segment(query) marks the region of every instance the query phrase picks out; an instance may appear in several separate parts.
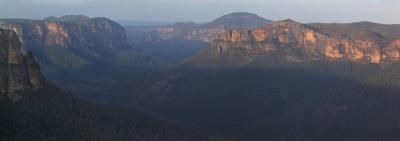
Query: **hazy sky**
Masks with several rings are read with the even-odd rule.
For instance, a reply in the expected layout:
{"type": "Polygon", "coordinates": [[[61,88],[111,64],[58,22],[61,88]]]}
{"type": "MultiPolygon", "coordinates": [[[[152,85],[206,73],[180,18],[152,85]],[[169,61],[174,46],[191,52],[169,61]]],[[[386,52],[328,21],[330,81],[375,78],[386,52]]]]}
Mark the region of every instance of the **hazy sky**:
{"type": "Polygon", "coordinates": [[[268,19],[277,20],[289,18],[303,22],[341,22],[364,21],[370,21],[384,23],[396,23],[400,24],[400,0],[0,0],[0,18],[42,18],[52,15],[57,16],[69,14],[81,14],[93,17],[94,16],[108,17],[115,20],[157,21],[199,21],[204,22],[212,20],[224,14],[235,12],[251,12],[268,19]]]}

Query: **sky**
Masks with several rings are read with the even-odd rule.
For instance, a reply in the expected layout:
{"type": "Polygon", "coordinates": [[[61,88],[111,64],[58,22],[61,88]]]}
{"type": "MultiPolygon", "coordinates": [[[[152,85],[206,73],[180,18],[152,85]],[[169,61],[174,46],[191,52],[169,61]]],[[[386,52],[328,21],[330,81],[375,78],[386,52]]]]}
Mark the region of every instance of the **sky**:
{"type": "Polygon", "coordinates": [[[208,22],[220,16],[233,12],[248,12],[257,14],[262,17],[273,20],[292,19],[305,23],[318,22],[333,22],[344,23],[362,21],[367,21],[390,24],[400,24],[400,0],[238,0],[142,0],[0,0],[0,18],[18,18],[41,19],[48,16],[77,15],[86,15],[92,17],[107,17],[116,20],[147,21],[157,21],[180,22],[192,21],[197,22],[208,22]]]}

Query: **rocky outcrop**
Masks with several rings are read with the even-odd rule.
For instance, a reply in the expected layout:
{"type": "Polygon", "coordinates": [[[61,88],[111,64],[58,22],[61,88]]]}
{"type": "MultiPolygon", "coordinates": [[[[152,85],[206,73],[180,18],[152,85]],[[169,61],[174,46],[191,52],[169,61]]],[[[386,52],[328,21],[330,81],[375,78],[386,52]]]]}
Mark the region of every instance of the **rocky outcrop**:
{"type": "Polygon", "coordinates": [[[22,42],[22,48],[24,52],[28,51],[32,51],[35,55],[40,63],[49,66],[70,69],[76,69],[86,65],[101,62],[105,63],[115,61],[114,59],[119,58],[118,53],[122,50],[130,49],[130,47],[126,39],[125,30],[118,24],[106,18],[90,18],[79,16],[66,16],[59,18],[48,18],[42,21],[36,20],[11,19],[7,20],[0,20],[0,28],[9,29],[15,31],[22,42]]]}
{"type": "Polygon", "coordinates": [[[30,51],[25,57],[21,52],[21,45],[19,41],[18,37],[15,32],[8,30],[4,30],[0,29],[0,62],[2,66],[0,69],[0,86],[1,92],[0,97],[1,99],[8,98],[14,101],[21,99],[24,93],[31,91],[36,91],[42,89],[43,78],[40,72],[39,65],[35,61],[30,51]]]}
{"type": "MultiPolygon", "coordinates": [[[[250,30],[233,30],[220,34],[218,38],[214,41],[212,47],[207,52],[207,57],[195,57],[191,59],[191,64],[197,61],[204,62],[208,62],[213,59],[223,59],[224,65],[247,64],[257,61],[262,60],[269,57],[284,61],[294,62],[317,61],[321,60],[336,61],[348,61],[364,63],[381,63],[393,61],[399,61],[400,53],[400,39],[390,40],[377,32],[365,32],[359,36],[346,36],[343,34],[330,34],[330,32],[324,32],[318,29],[308,25],[302,24],[292,20],[283,20],[258,28],[250,30]],[[389,43],[385,43],[388,39],[389,43]]],[[[352,33],[348,35],[356,35],[352,33]]]]}
{"type": "Polygon", "coordinates": [[[382,57],[389,61],[400,61],[400,38],[395,40],[394,40],[389,43],[388,46],[386,46],[383,50],[383,55],[382,57]]]}
{"type": "Polygon", "coordinates": [[[204,24],[195,24],[191,22],[185,23],[179,23],[172,25],[157,28],[154,32],[147,36],[146,41],[148,42],[152,41],[173,40],[179,40],[200,41],[210,43],[218,36],[218,34],[227,30],[239,28],[249,29],[259,27],[267,24],[271,22],[270,20],[267,20],[254,14],[242,12],[237,13],[232,13],[221,17],[211,22],[204,24]]]}

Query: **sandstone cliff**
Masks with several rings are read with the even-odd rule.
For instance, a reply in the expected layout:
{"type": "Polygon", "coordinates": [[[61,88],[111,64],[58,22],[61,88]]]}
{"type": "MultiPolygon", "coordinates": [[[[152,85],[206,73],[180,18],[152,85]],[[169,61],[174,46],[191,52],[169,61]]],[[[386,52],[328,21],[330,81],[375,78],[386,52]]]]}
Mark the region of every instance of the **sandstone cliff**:
{"type": "Polygon", "coordinates": [[[39,66],[35,61],[30,51],[25,57],[21,52],[21,46],[18,38],[15,32],[8,30],[4,30],[0,29],[0,62],[2,66],[0,69],[0,87],[1,91],[0,96],[1,99],[8,98],[16,101],[22,98],[23,94],[30,91],[36,91],[42,88],[43,79],[40,71],[39,66]]]}
{"type": "Polygon", "coordinates": [[[101,63],[119,62],[120,53],[126,50],[132,51],[126,39],[125,30],[118,24],[106,18],[88,18],[80,17],[67,16],[59,18],[48,18],[45,20],[30,20],[16,19],[0,20],[0,28],[9,29],[15,31],[22,43],[22,48],[24,52],[28,51],[32,51],[35,55],[40,63],[50,68],[54,67],[68,69],[76,69],[90,64],[101,63]]]}
{"type": "Polygon", "coordinates": [[[207,62],[219,62],[219,65],[241,65],[268,60],[262,58],[268,58],[271,60],[278,60],[292,62],[318,61],[322,60],[335,61],[347,61],[363,63],[381,63],[400,60],[399,50],[400,46],[399,38],[388,37],[378,32],[374,32],[366,30],[362,32],[352,32],[347,36],[342,32],[335,34],[317,28],[309,25],[302,24],[292,20],[283,20],[262,27],[249,30],[233,30],[222,33],[213,43],[211,48],[201,55],[195,56],[188,61],[192,64],[205,64],[207,62]]]}

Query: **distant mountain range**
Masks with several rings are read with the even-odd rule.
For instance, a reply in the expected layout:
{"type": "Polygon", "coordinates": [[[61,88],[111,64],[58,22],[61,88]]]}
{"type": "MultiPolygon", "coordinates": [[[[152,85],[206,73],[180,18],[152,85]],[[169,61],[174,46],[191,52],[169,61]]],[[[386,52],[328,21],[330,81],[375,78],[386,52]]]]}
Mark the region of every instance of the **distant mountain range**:
{"type": "Polygon", "coordinates": [[[176,62],[194,54],[198,51],[209,46],[212,41],[217,38],[219,33],[232,29],[238,28],[249,29],[259,27],[268,24],[272,20],[268,20],[251,13],[243,12],[238,12],[225,15],[207,23],[201,24],[197,24],[193,22],[177,23],[169,25],[160,26],[143,28],[141,27],[135,27],[129,26],[125,27],[127,30],[128,40],[133,46],[151,54],[155,54],[169,60],[175,61],[176,62]]]}
{"type": "Polygon", "coordinates": [[[116,22],[125,27],[128,26],[145,27],[161,26],[173,24],[175,22],[161,21],[141,21],[125,20],[116,20],[116,22]]]}
{"type": "Polygon", "coordinates": [[[157,28],[155,33],[148,35],[146,41],[170,40],[175,39],[190,40],[208,42],[212,42],[216,38],[218,34],[224,31],[231,29],[243,28],[244,29],[250,29],[262,26],[272,22],[271,20],[268,20],[251,13],[239,12],[241,13],[233,13],[220,17],[215,20],[208,23],[202,24],[196,24],[191,22],[185,23],[179,23],[167,26],[157,28]]]}

